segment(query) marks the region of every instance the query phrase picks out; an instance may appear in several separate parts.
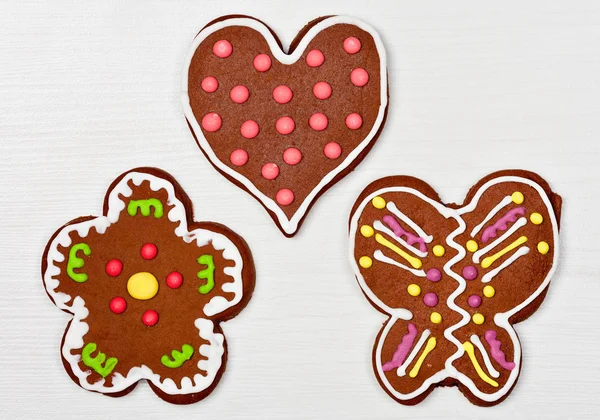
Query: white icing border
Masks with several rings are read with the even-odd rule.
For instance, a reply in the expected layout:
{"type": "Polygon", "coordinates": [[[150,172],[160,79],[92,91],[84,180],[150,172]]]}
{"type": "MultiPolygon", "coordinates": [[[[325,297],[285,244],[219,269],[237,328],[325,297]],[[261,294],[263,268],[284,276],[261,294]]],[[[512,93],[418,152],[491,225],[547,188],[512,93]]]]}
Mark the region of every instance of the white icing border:
{"type": "Polygon", "coordinates": [[[336,176],[353,163],[356,159],[375,137],[383,122],[388,101],[386,54],[383,43],[375,30],[369,25],[355,18],[347,16],[335,16],[326,18],[315,25],[305,34],[293,53],[288,55],[282,51],[270,30],[262,23],[256,20],[248,18],[231,18],[212,24],[201,31],[195,38],[186,60],[182,77],[182,98],[184,113],[202,149],[216,168],[239,182],[267,208],[275,214],[282,229],[286,234],[291,235],[297,231],[299,223],[305,215],[311,203],[317,196],[336,176]],[[197,48],[208,36],[221,29],[232,26],[241,26],[253,29],[260,33],[266,40],[275,59],[286,65],[294,64],[301,57],[309,43],[322,31],[337,24],[351,24],[369,33],[373,39],[380,58],[380,103],[377,117],[371,130],[367,136],[346,158],[343,162],[325,176],[304,200],[290,220],[273,199],[262,193],[249,179],[230,168],[218,158],[204,136],[201,128],[192,110],[188,93],[188,74],[191,61],[197,48]]]}
{"type": "Polygon", "coordinates": [[[505,396],[513,386],[519,375],[521,359],[521,349],[517,334],[509,322],[510,317],[532,303],[548,286],[555,271],[559,255],[559,244],[558,225],[554,210],[546,193],[540,185],[526,178],[515,176],[503,176],[492,179],[481,186],[468,205],[456,210],[451,209],[425,196],[419,191],[406,187],[388,187],[377,190],[363,200],[351,217],[349,233],[349,256],[351,266],[362,290],[375,305],[390,315],[388,320],[379,338],[375,351],[376,368],[378,376],[390,394],[399,400],[409,400],[415,398],[424,392],[432,385],[450,377],[455,378],[467,387],[473,395],[485,402],[495,402],[505,396]],[[365,207],[374,197],[389,192],[406,192],[417,196],[435,207],[445,218],[454,217],[459,223],[459,227],[446,238],[446,243],[460,252],[444,266],[444,271],[459,282],[459,286],[447,299],[447,306],[463,315],[463,319],[456,324],[444,330],[444,336],[457,346],[457,351],[445,361],[445,369],[441,370],[430,377],[415,391],[409,394],[401,394],[391,386],[382,369],[381,352],[386,336],[397,319],[410,320],[413,315],[407,308],[391,308],[383,303],[367,286],[354,257],[355,241],[358,230],[358,221],[365,207]],[[542,284],[523,302],[512,310],[494,315],[494,322],[497,326],[506,330],[512,341],[515,367],[511,372],[508,380],[502,388],[491,394],[482,393],[470,378],[457,370],[451,363],[463,356],[464,352],[462,345],[451,333],[469,323],[470,317],[469,313],[457,306],[454,301],[466,289],[466,281],[450,268],[466,256],[466,250],[452,239],[466,231],[466,225],[461,216],[474,210],[484,192],[492,186],[504,182],[522,183],[535,189],[546,206],[552,226],[554,250],[552,265],[542,284]]]}
{"type": "Polygon", "coordinates": [[[214,381],[222,365],[224,352],[224,335],[214,332],[213,322],[203,318],[195,319],[195,325],[199,331],[199,336],[211,343],[201,345],[196,351],[208,358],[198,362],[198,369],[204,371],[207,375],[195,374],[193,378],[186,377],[182,378],[180,388],[171,378],[164,378],[161,382],[161,377],[145,365],[131,368],[125,377],[118,373],[113,373],[112,386],[106,388],[104,379],[91,384],[86,380],[92,371],[82,371],[79,366],[81,356],[70,351],[82,348],[84,344],[83,338],[90,328],[84,320],[89,314],[83,298],[77,295],[70,306],[71,296],[56,290],[61,282],[53,277],[61,273],[55,262],[64,262],[65,256],[58,251],[58,246],[68,247],[71,243],[69,233],[76,231],[82,238],[87,236],[91,228],[95,228],[98,233],[104,233],[110,225],[117,222],[126,205],[119,195],[130,197],[133,192],[127,182],[132,181],[137,187],[144,181],[149,181],[152,191],[166,190],[168,194],[167,205],[173,205],[167,216],[171,222],[180,222],[173,232],[187,243],[195,241],[199,247],[211,243],[216,250],[223,250],[223,257],[234,262],[234,266],[225,268],[224,272],[234,280],[222,285],[221,290],[235,294],[231,302],[221,296],[215,296],[204,306],[203,311],[206,316],[212,316],[238,304],[242,300],[243,290],[242,270],[243,261],[240,251],[231,240],[224,235],[204,229],[188,230],[186,211],[183,203],[176,197],[174,185],[162,178],[143,172],[129,172],[111,190],[108,197],[108,215],[63,227],[53,240],[47,252],[47,267],[43,279],[46,291],[58,307],[73,314],[73,319],[65,334],[61,353],[84,389],[106,393],[116,393],[124,390],[142,379],[146,379],[162,391],[171,395],[180,395],[200,392],[208,388],[214,381]]]}

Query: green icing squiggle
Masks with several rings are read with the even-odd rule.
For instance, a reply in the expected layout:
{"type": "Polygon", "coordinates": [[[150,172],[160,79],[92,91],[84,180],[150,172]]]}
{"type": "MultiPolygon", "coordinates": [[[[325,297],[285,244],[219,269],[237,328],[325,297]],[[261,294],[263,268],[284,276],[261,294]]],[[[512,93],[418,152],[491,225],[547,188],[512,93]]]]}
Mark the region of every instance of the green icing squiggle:
{"type": "Polygon", "coordinates": [[[88,280],[87,274],[83,273],[76,273],[74,269],[82,268],[86,262],[83,259],[77,256],[77,251],[83,251],[85,256],[89,256],[91,253],[91,249],[89,245],[85,243],[79,243],[74,245],[73,245],[69,252],[69,256],[67,264],[67,273],[71,279],[77,282],[82,283],[88,280]]]}
{"type": "Polygon", "coordinates": [[[81,357],[84,364],[92,369],[99,374],[104,378],[110,374],[118,363],[118,359],[114,357],[111,357],[106,360],[106,355],[99,351],[96,357],[91,357],[91,355],[97,348],[96,343],[90,342],[83,348],[81,357]]]}
{"type": "Polygon", "coordinates": [[[167,355],[163,355],[161,358],[161,363],[165,366],[171,368],[177,368],[181,366],[185,361],[190,360],[194,352],[194,348],[188,344],[183,344],[182,351],[173,350],[171,353],[172,359],[167,355]]]}
{"type": "Polygon", "coordinates": [[[198,263],[207,266],[207,268],[197,273],[198,278],[207,280],[206,284],[201,285],[199,288],[199,292],[202,294],[208,294],[214,287],[214,273],[215,269],[214,260],[212,255],[203,255],[197,259],[198,263]]]}
{"type": "Polygon", "coordinates": [[[155,198],[149,198],[151,199],[139,200],[131,200],[128,204],[127,211],[130,216],[135,216],[138,212],[140,208],[142,216],[149,216],[151,207],[154,209],[154,217],[158,219],[163,216],[163,205],[161,201],[155,198]]]}

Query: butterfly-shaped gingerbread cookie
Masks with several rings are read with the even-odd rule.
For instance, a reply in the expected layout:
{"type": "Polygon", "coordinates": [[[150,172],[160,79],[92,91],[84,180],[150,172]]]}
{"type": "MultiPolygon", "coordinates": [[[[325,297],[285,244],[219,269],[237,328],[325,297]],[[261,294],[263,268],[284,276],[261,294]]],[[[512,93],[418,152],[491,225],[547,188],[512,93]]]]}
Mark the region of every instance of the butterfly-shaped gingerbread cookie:
{"type": "Polygon", "coordinates": [[[438,386],[456,385],[471,402],[484,406],[497,404],[507,397],[519,377],[522,359],[521,345],[513,325],[525,319],[535,312],[544,298],[558,258],[558,234],[561,200],[538,175],[516,170],[493,173],[480,181],[468,192],[463,205],[444,204],[429,185],[419,179],[401,176],[384,178],[374,182],[363,191],[354,205],[350,220],[350,258],[358,282],[369,301],[379,310],[389,316],[374,344],[373,365],[379,382],[389,395],[404,404],[417,404],[438,386]]]}
{"type": "Polygon", "coordinates": [[[225,16],[210,23],[195,37],[183,74],[183,103],[185,116],[198,145],[214,167],[227,178],[259,200],[285,235],[291,237],[296,233],[314,202],[323,192],[354,169],[372,147],[384,124],[388,101],[386,59],[382,41],[370,26],[354,18],[342,16],[319,18],[310,23],[299,33],[286,52],[272,30],[260,21],[246,16],[225,16]]]}

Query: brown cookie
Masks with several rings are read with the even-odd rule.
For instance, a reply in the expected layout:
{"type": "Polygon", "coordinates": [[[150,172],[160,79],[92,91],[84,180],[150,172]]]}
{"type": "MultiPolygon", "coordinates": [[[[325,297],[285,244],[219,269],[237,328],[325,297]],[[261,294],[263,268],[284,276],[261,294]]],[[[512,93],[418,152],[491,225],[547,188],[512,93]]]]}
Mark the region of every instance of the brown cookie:
{"type": "Polygon", "coordinates": [[[225,16],[210,23],[196,37],[186,63],[183,79],[183,101],[185,117],[199,146],[214,167],[227,178],[259,200],[285,235],[291,237],[296,233],[317,197],[354,169],[370,150],[384,125],[388,100],[386,60],[383,45],[377,33],[369,26],[352,17],[338,16],[320,18],[308,24],[298,35],[286,53],[282,50],[280,41],[265,24],[248,16],[225,16]]]}
{"type": "Polygon", "coordinates": [[[165,401],[180,404],[197,402],[207,396],[216,386],[225,368],[228,348],[219,323],[237,315],[249,301],[254,287],[255,273],[252,255],[244,240],[223,225],[211,222],[194,222],[191,202],[180,186],[169,174],[154,168],[138,168],[122,174],[110,186],[105,197],[103,216],[77,218],[59,229],[48,242],[42,261],[42,277],[47,294],[60,309],[73,315],[62,340],[61,351],[64,366],[71,377],[82,388],[112,396],[121,396],[131,392],[139,380],[147,380],[155,393],[165,401]]]}

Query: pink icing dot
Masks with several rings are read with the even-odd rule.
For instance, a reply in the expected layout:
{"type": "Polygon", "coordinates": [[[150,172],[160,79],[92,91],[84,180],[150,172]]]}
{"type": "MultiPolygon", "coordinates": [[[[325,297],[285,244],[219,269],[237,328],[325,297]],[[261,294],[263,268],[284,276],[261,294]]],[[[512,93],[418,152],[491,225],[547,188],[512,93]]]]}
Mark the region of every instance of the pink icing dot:
{"type": "Polygon", "coordinates": [[[480,296],[476,295],[471,295],[468,299],[468,305],[473,308],[476,308],[480,306],[482,302],[482,298],[480,296]]]}
{"type": "Polygon", "coordinates": [[[215,132],[219,130],[222,126],[222,122],[221,117],[216,113],[212,112],[205,115],[202,119],[202,128],[209,132],[215,132]]]}
{"type": "Polygon", "coordinates": [[[441,278],[441,272],[439,269],[435,268],[432,268],[427,271],[426,276],[427,280],[434,282],[438,282],[441,278]]]}
{"type": "Polygon", "coordinates": [[[340,156],[342,151],[341,147],[338,143],[334,142],[329,142],[324,148],[324,153],[327,158],[332,159],[336,159],[340,156]]]}
{"type": "Polygon", "coordinates": [[[278,133],[285,135],[289,134],[293,132],[295,128],[295,123],[293,119],[287,116],[278,119],[276,123],[276,129],[278,133]]]}
{"type": "Polygon", "coordinates": [[[362,117],[357,113],[350,113],[346,118],[345,122],[348,128],[354,130],[359,129],[362,125],[362,117]]]}
{"type": "Polygon", "coordinates": [[[350,54],[355,54],[360,51],[361,47],[361,43],[360,40],[355,37],[349,37],[344,40],[343,46],[345,51],[350,54]]]}
{"type": "Polygon", "coordinates": [[[285,163],[292,166],[297,164],[301,161],[302,157],[302,154],[300,150],[296,148],[289,148],[285,150],[283,154],[283,158],[285,163]]]}
{"type": "Polygon", "coordinates": [[[267,54],[259,54],[254,58],[253,63],[255,69],[260,72],[265,72],[269,70],[272,64],[271,59],[267,54]]]}
{"type": "Polygon", "coordinates": [[[270,162],[271,163],[266,163],[262,168],[261,173],[264,178],[268,180],[272,180],[276,178],[279,174],[279,170],[278,166],[274,163],[270,162]]]}
{"type": "Polygon", "coordinates": [[[245,150],[241,149],[237,149],[232,152],[230,156],[230,160],[233,165],[238,166],[242,166],[246,164],[248,160],[248,154],[245,150]]]}
{"type": "Polygon", "coordinates": [[[476,278],[478,274],[478,271],[476,267],[472,266],[465,266],[462,271],[463,277],[468,280],[472,280],[476,278]]]}
{"type": "Polygon", "coordinates": [[[315,96],[319,99],[323,100],[328,98],[330,97],[332,93],[332,89],[330,85],[326,82],[321,81],[315,84],[313,88],[313,92],[315,96]]]}
{"type": "Polygon", "coordinates": [[[241,134],[244,138],[251,139],[257,136],[259,132],[259,127],[258,123],[252,120],[246,120],[242,125],[240,129],[241,134]]]}
{"type": "Polygon", "coordinates": [[[247,101],[249,97],[249,92],[248,88],[242,85],[238,85],[238,86],[233,87],[230,92],[230,97],[232,101],[238,104],[241,104],[247,101]]]}
{"type": "Polygon", "coordinates": [[[352,84],[359,87],[365,86],[368,82],[369,80],[369,76],[366,70],[362,68],[357,68],[353,70],[352,71],[350,77],[352,84]]]}
{"type": "Polygon", "coordinates": [[[293,94],[292,90],[287,86],[283,85],[281,85],[276,87],[273,91],[272,95],[275,101],[280,104],[285,104],[291,101],[293,94]]]}
{"type": "Polygon", "coordinates": [[[222,58],[226,58],[230,56],[232,52],[233,48],[231,43],[229,41],[225,40],[218,40],[213,46],[213,52],[217,57],[222,58]]]}
{"type": "Polygon", "coordinates": [[[316,113],[310,116],[309,123],[310,127],[317,131],[322,131],[326,129],[328,125],[328,120],[326,116],[322,113],[316,113]]]}
{"type": "Polygon", "coordinates": [[[286,188],[279,190],[276,195],[276,199],[279,204],[285,206],[291,204],[294,200],[294,193],[289,189],[286,188]]]}
{"type": "Polygon", "coordinates": [[[429,292],[424,295],[423,300],[426,306],[431,307],[435,307],[438,303],[438,296],[433,292],[429,292]]]}
{"type": "Polygon", "coordinates": [[[208,76],[202,80],[201,85],[202,89],[207,93],[211,93],[215,92],[218,88],[219,84],[216,78],[211,76],[208,76]]]}
{"type": "Polygon", "coordinates": [[[312,50],[307,54],[306,59],[306,61],[307,65],[314,68],[314,67],[318,67],[322,65],[325,59],[323,53],[319,50],[314,49],[316,50],[312,50]]]}

